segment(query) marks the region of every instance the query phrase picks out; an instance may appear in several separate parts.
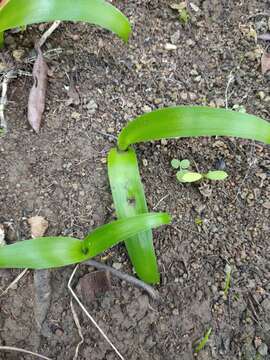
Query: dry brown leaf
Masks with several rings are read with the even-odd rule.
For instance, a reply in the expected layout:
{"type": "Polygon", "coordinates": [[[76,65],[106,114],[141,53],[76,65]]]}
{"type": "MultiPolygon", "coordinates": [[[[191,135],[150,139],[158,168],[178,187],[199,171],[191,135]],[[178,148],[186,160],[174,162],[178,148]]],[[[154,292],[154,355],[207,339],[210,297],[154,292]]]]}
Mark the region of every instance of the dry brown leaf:
{"type": "Polygon", "coordinates": [[[42,237],[45,233],[47,229],[49,224],[47,220],[46,220],[41,216],[35,216],[28,219],[28,222],[31,228],[31,234],[32,238],[42,237]]]}
{"type": "Polygon", "coordinates": [[[270,53],[268,53],[265,51],[262,56],[261,61],[261,68],[262,74],[264,74],[270,70],[270,53]]]}
{"type": "Polygon", "coordinates": [[[44,59],[41,49],[38,46],[37,49],[38,55],[34,65],[32,75],[33,75],[34,83],[30,91],[28,103],[28,120],[32,128],[38,133],[40,128],[41,123],[42,115],[45,109],[45,100],[47,84],[48,67],[44,59]]]}

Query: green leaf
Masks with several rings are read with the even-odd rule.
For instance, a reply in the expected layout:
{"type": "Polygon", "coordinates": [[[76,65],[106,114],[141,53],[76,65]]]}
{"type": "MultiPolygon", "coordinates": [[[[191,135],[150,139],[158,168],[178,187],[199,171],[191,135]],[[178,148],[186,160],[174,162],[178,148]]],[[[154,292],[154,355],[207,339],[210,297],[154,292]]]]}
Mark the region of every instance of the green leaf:
{"type": "Polygon", "coordinates": [[[171,161],[171,165],[174,169],[178,169],[180,167],[180,163],[182,163],[177,159],[172,159],[171,161]]]}
{"type": "MultiPolygon", "coordinates": [[[[135,151],[130,147],[126,152],[118,151],[116,149],[112,149],[108,156],[108,172],[112,194],[117,216],[120,219],[127,218],[138,214],[145,213],[148,211],[143,188],[140,177],[136,155],[135,151]]],[[[148,283],[158,283],[160,278],[153,244],[152,231],[148,230],[149,231],[142,232],[132,237],[125,239],[125,243],[129,256],[137,274],[144,281],[148,283]]]]}
{"type": "Polygon", "coordinates": [[[181,160],[180,164],[180,168],[183,169],[188,169],[190,166],[190,161],[188,159],[184,159],[182,160],[181,160]]]}
{"type": "Polygon", "coordinates": [[[0,268],[29,268],[38,269],[54,267],[58,267],[82,261],[88,259],[82,251],[82,241],[78,239],[67,237],[44,237],[28,240],[20,241],[14,244],[5,246],[0,249],[0,268]]]}
{"type": "Polygon", "coordinates": [[[2,48],[4,44],[4,32],[0,32],[0,48],[2,48]]]}
{"type": "Polygon", "coordinates": [[[146,213],[119,220],[113,222],[102,226],[98,228],[88,235],[86,237],[83,241],[83,251],[88,253],[88,257],[93,257],[101,253],[120,242],[125,240],[141,232],[166,224],[170,223],[170,216],[166,213],[146,213]]]}
{"type": "Polygon", "coordinates": [[[10,0],[0,5],[0,32],[13,28],[35,23],[55,21],[53,20],[80,21],[87,22],[98,25],[115,33],[125,41],[127,41],[131,30],[130,24],[124,15],[112,5],[102,0],[79,0],[75,1],[71,0],[10,0]]]}
{"type": "Polygon", "coordinates": [[[194,172],[187,172],[179,171],[177,174],[177,178],[180,182],[185,183],[189,183],[198,181],[202,179],[202,175],[198,173],[194,172]]]}
{"type": "Polygon", "coordinates": [[[121,150],[125,150],[129,145],[143,141],[158,140],[165,138],[192,137],[201,136],[231,136],[261,141],[270,144],[270,123],[260,118],[255,116],[224,109],[218,109],[200,106],[180,106],[161,109],[143,115],[136,118],[127,125],[121,132],[118,139],[118,145],[121,150]]]}
{"type": "Polygon", "coordinates": [[[203,349],[209,340],[209,338],[212,332],[212,328],[209,328],[209,329],[205,334],[204,336],[195,349],[195,353],[197,353],[203,349]]]}
{"type": "Polygon", "coordinates": [[[0,268],[23,268],[40,269],[64,266],[86,260],[99,254],[127,238],[141,232],[170,222],[170,218],[168,214],[164,213],[149,213],[140,215],[127,219],[113,222],[100,227],[95,230],[91,233],[82,241],[78,239],[67,237],[44,237],[31,240],[20,241],[14,244],[5,246],[0,249],[0,268]]]}
{"type": "Polygon", "coordinates": [[[204,176],[209,179],[212,180],[225,180],[228,176],[227,172],[223,171],[215,170],[217,171],[210,171],[206,174],[204,176]]]}

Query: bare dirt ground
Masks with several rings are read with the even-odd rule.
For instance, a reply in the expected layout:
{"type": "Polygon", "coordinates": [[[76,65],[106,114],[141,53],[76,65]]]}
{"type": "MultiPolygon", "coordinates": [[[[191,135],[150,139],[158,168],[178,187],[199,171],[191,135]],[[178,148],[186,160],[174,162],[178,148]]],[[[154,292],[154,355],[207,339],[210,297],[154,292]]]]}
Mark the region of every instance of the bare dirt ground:
{"type": "MultiPolygon", "coordinates": [[[[46,50],[61,49],[49,53],[50,75],[44,125],[38,136],[30,128],[26,120],[27,98],[31,84],[31,77],[19,77],[9,84],[7,112],[9,131],[0,141],[0,222],[11,222],[15,230],[8,233],[7,243],[29,238],[29,230],[26,219],[39,213],[49,221],[48,235],[70,235],[82,238],[90,230],[113,219],[114,215],[105,164],[106,154],[115,142],[114,137],[128,120],[146,111],[175,104],[200,104],[224,107],[226,87],[231,73],[233,79],[228,90],[228,107],[243,106],[248,112],[270,119],[269,75],[261,75],[260,63],[261,51],[267,44],[255,42],[254,29],[258,35],[269,30],[269,0],[203,0],[193,0],[200,10],[192,13],[190,22],[184,27],[170,6],[173,2],[162,0],[119,1],[113,3],[128,16],[133,26],[133,35],[126,46],[111,33],[83,24],[62,24],[46,43],[46,50]],[[66,89],[70,84],[69,78],[73,80],[79,95],[79,102],[72,102],[66,89]],[[176,50],[166,50],[166,43],[176,45],[176,50]]],[[[269,230],[270,158],[268,146],[244,140],[223,138],[199,138],[141,144],[136,147],[149,208],[172,213],[173,225],[154,231],[154,240],[163,282],[157,288],[164,302],[156,304],[143,292],[114,278],[112,290],[91,301],[82,295],[89,311],[126,359],[177,360],[205,359],[244,360],[270,359],[270,249],[269,230]],[[230,176],[225,182],[184,185],[179,184],[169,163],[174,158],[191,160],[193,168],[202,171],[216,168],[222,162],[230,176]],[[212,334],[206,347],[194,356],[194,344],[211,326],[212,334]],[[232,281],[228,297],[223,297],[226,263],[232,266],[232,281]]],[[[53,359],[72,360],[80,338],[72,316],[67,282],[73,267],[52,270],[52,302],[40,335],[35,324],[33,274],[29,271],[13,289],[0,298],[0,344],[35,350],[53,359]]],[[[33,25],[24,33],[8,34],[6,47],[0,54],[2,68],[14,67],[31,72],[29,61],[35,41],[45,27],[33,25]]],[[[80,360],[117,359],[115,354],[76,305],[85,340],[78,355],[80,360]]],[[[107,264],[120,263],[123,271],[132,272],[124,247],[119,245],[107,254],[107,264]]],[[[3,290],[20,271],[16,270],[0,270],[0,286],[3,290]]],[[[1,352],[0,360],[33,359],[28,355],[1,352]]],[[[82,264],[74,282],[80,294],[80,279],[92,269],[82,264]]]]}

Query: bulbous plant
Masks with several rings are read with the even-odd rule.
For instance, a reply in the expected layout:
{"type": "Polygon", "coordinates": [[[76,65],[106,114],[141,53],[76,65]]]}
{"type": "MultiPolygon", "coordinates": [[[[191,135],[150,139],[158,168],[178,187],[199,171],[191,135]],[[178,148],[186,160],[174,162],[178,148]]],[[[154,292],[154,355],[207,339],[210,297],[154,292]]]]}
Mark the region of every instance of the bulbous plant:
{"type": "Polygon", "coordinates": [[[131,145],[138,142],[170,138],[201,136],[231,136],[255,140],[270,144],[270,123],[258,117],[242,113],[226,110],[204,107],[181,106],[157,110],[140,116],[129,123],[121,132],[118,138],[118,147],[111,150],[108,157],[108,172],[110,184],[118,220],[98,228],[81,240],[67,237],[46,237],[38,239],[23,241],[0,248],[0,267],[10,268],[17,267],[24,267],[38,269],[62,266],[83,261],[99,254],[121,241],[125,242],[131,261],[139,277],[149,283],[159,283],[159,277],[158,268],[154,249],[151,228],[170,223],[170,216],[165,213],[148,213],[143,187],[140,177],[137,161],[136,154],[131,145]]]}
{"type": "Polygon", "coordinates": [[[103,0],[77,0],[75,1],[69,0],[3,0],[0,3],[0,44],[3,45],[4,39],[4,31],[18,27],[23,27],[33,23],[50,22],[55,20],[78,21],[82,21],[98,25],[115,33],[125,41],[127,41],[131,30],[130,24],[125,16],[111,4],[106,2],[103,0]]]}
{"type": "MultiPolygon", "coordinates": [[[[146,211],[143,191],[139,177],[134,151],[130,146],[133,144],[144,141],[159,140],[165,138],[172,138],[206,136],[229,136],[261,141],[270,145],[270,123],[258,117],[251,115],[223,109],[217,109],[199,106],[177,106],[158,110],[144,114],[136,118],[127,125],[121,132],[118,138],[118,148],[111,151],[108,160],[108,172],[114,201],[117,214],[119,218],[125,218],[132,215],[139,214],[146,211]]],[[[155,255],[152,240],[152,234],[151,230],[146,233],[141,233],[125,241],[129,255],[136,271],[141,278],[147,282],[157,282],[159,278],[155,261],[155,255]]]]}

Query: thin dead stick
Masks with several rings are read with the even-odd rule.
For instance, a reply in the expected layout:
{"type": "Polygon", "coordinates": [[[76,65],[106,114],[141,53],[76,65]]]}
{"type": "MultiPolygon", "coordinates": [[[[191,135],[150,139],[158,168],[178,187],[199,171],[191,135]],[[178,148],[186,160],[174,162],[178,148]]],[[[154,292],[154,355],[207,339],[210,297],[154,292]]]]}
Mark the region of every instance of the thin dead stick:
{"type": "Polygon", "coordinates": [[[15,347],[4,346],[0,346],[0,350],[7,351],[12,351],[24,353],[32,355],[38,357],[42,359],[48,360],[52,360],[52,359],[45,356],[41,355],[37,353],[32,352],[27,350],[15,347]]]}
{"type": "Polygon", "coordinates": [[[228,91],[231,84],[234,80],[234,75],[233,77],[232,70],[229,74],[228,80],[225,92],[225,104],[227,110],[228,108],[228,91]]]}
{"type": "Polygon", "coordinates": [[[248,18],[249,19],[259,16],[261,16],[270,17],[270,13],[266,12],[258,12],[260,13],[250,15],[248,18]]]}
{"type": "Polygon", "coordinates": [[[168,194],[166,195],[159,200],[153,208],[154,211],[157,207],[158,207],[161,202],[165,200],[169,195],[170,197],[170,194],[168,194]]]}
{"type": "Polygon", "coordinates": [[[6,102],[7,104],[7,91],[9,82],[15,77],[15,72],[14,70],[10,70],[4,75],[2,83],[2,92],[0,100],[0,127],[4,129],[5,130],[7,130],[7,124],[4,113],[6,102]]]}
{"type": "Polygon", "coordinates": [[[89,260],[82,263],[88,265],[89,265],[101,270],[105,270],[109,272],[113,275],[123,280],[132,284],[137,287],[142,289],[146,291],[152,299],[156,301],[160,301],[160,297],[158,293],[155,289],[149,285],[138,279],[130,275],[121,272],[111,267],[101,263],[94,260],[89,260]]]}
{"type": "Polygon", "coordinates": [[[61,22],[62,21],[55,21],[45,33],[43,34],[38,42],[36,47],[40,47],[39,48],[43,46],[46,41],[48,37],[50,37],[53,32],[57,29],[61,22]]]}
{"type": "Polygon", "coordinates": [[[84,343],[84,337],[82,333],[82,331],[78,317],[78,316],[74,308],[73,302],[71,299],[70,304],[71,310],[73,315],[74,321],[78,330],[79,335],[81,339],[81,340],[77,345],[75,352],[75,354],[73,358],[73,360],[77,360],[80,346],[84,343]]]}
{"type": "Polygon", "coordinates": [[[0,295],[0,297],[4,296],[21,278],[27,273],[28,269],[27,268],[25,269],[11,282],[8,286],[0,295]]]}
{"type": "Polygon", "coordinates": [[[71,286],[72,281],[77,270],[79,265],[77,265],[74,269],[72,273],[68,282],[68,288],[74,298],[83,311],[90,320],[98,330],[103,337],[113,349],[119,357],[121,360],[125,360],[123,356],[121,354],[113,344],[108,337],[104,332],[99,326],[92,316],[89,313],[79,299],[74,291],[71,286]]]}

